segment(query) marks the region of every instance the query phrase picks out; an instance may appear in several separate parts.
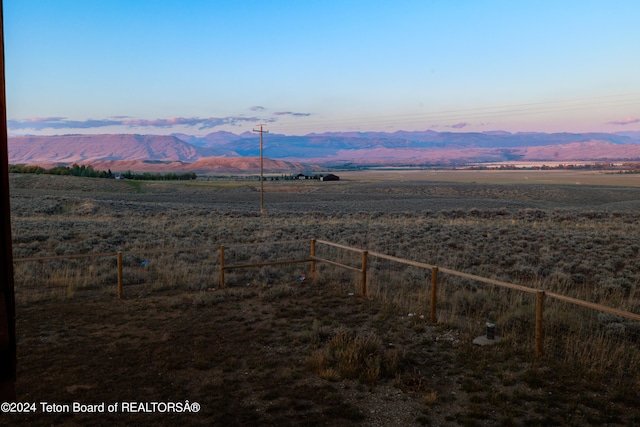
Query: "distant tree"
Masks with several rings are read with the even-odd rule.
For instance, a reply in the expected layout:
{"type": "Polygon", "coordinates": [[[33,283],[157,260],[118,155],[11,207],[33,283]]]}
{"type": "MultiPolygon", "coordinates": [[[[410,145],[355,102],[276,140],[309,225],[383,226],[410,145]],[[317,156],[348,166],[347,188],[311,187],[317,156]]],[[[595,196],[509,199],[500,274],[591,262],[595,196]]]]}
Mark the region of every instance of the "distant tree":
{"type": "MultiPolygon", "coordinates": [[[[115,177],[111,170],[105,171],[96,170],[90,165],[83,165],[73,164],[71,167],[61,166],[54,167],[50,169],[45,169],[39,166],[15,165],[9,165],[9,173],[31,173],[40,174],[42,173],[56,175],[67,175],[83,177],[100,178],[113,178],[115,177]]],[[[145,172],[141,174],[133,174],[130,170],[121,175],[123,178],[133,180],[193,180],[197,179],[197,175],[192,172],[179,174],[171,172],[166,174],[145,172]]]]}
{"type": "Polygon", "coordinates": [[[49,169],[47,172],[48,174],[63,175],[70,175],[70,172],[68,167],[63,166],[60,166],[49,169]]]}

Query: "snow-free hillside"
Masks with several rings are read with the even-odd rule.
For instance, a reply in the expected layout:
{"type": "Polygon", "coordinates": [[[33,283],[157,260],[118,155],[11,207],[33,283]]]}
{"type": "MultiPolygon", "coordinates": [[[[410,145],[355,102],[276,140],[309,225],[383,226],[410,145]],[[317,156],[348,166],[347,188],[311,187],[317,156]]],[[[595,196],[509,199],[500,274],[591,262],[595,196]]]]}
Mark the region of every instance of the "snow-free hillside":
{"type": "MultiPolygon", "coordinates": [[[[273,171],[311,169],[311,164],[323,167],[345,165],[367,166],[430,165],[446,165],[472,162],[573,161],[638,161],[640,157],[640,140],[635,132],[612,134],[599,133],[581,134],[512,133],[499,131],[480,133],[425,132],[371,132],[330,133],[289,136],[271,133],[264,136],[264,158],[270,162],[266,167],[273,171]]],[[[167,136],[143,135],[90,135],[22,136],[9,138],[9,161],[13,164],[50,165],[91,164],[96,168],[119,170],[174,171],[253,171],[260,168],[255,163],[260,151],[259,136],[254,133],[246,132],[239,135],[227,132],[215,132],[205,136],[193,136],[182,134],[167,136]]]]}

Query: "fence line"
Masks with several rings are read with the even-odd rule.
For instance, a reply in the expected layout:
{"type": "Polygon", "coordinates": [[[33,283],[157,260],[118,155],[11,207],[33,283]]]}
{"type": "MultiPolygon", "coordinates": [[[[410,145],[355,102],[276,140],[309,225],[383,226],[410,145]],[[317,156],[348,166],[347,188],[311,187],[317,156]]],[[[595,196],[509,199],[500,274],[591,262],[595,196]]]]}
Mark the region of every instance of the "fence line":
{"type": "Polygon", "coordinates": [[[277,245],[286,244],[290,244],[307,242],[309,240],[306,239],[302,240],[296,240],[282,241],[262,243],[241,243],[225,244],[224,246],[228,248],[239,247],[250,247],[279,244],[277,245]]]}
{"type": "Polygon", "coordinates": [[[414,261],[412,261],[401,258],[380,253],[379,252],[369,251],[369,255],[379,258],[401,263],[415,267],[427,269],[431,269],[436,266],[425,263],[414,261]]]}
{"type": "Polygon", "coordinates": [[[176,253],[203,250],[213,250],[219,248],[216,246],[200,246],[198,247],[191,247],[160,249],[139,249],[124,251],[96,253],[47,256],[37,257],[15,258],[13,259],[14,263],[22,262],[47,261],[61,259],[97,258],[100,257],[116,257],[117,269],[117,289],[118,299],[122,299],[123,293],[123,255],[136,254],[142,253],[147,254],[165,253],[170,252],[176,253]]]}
{"type": "Polygon", "coordinates": [[[488,284],[516,290],[523,292],[535,294],[539,290],[521,285],[514,284],[507,282],[497,280],[462,272],[446,268],[441,267],[438,271],[460,277],[466,278],[472,280],[477,281],[488,284]]]}
{"type": "MultiPolygon", "coordinates": [[[[359,273],[361,274],[361,296],[367,296],[367,271],[368,257],[372,256],[431,271],[431,280],[426,282],[430,289],[430,318],[433,323],[437,322],[436,314],[437,298],[437,283],[439,273],[448,274],[491,285],[536,295],[535,309],[535,353],[539,358],[543,352],[543,323],[544,301],[546,297],[562,301],[598,311],[615,315],[632,320],[640,321],[640,315],[556,293],[497,280],[423,263],[376,252],[355,248],[345,245],[318,239],[310,239],[310,257],[302,259],[228,265],[225,265],[225,245],[146,250],[142,249],[104,253],[65,255],[42,257],[16,258],[13,262],[43,261],[59,259],[64,259],[117,256],[117,280],[118,299],[122,299],[123,291],[123,265],[122,258],[124,254],[182,252],[218,249],[220,258],[220,288],[225,288],[225,271],[233,269],[250,268],[266,266],[302,263],[310,263],[310,271],[311,277],[315,277],[317,261],[359,273]],[[360,267],[354,267],[331,260],[316,256],[316,244],[321,244],[353,252],[360,253],[362,258],[360,267]]],[[[293,240],[289,241],[237,244],[231,244],[226,247],[252,247],[279,244],[289,244],[306,242],[308,240],[293,240]]]]}
{"type": "Polygon", "coordinates": [[[326,259],[319,257],[315,256],[310,260],[321,262],[332,265],[336,266],[353,271],[362,273],[362,268],[360,268],[354,267],[337,262],[326,259]]]}
{"type": "MultiPolygon", "coordinates": [[[[377,252],[373,252],[319,239],[311,239],[310,256],[309,260],[297,262],[312,262],[311,270],[312,278],[315,273],[315,262],[322,262],[352,271],[361,272],[361,283],[362,295],[366,297],[367,287],[366,280],[367,260],[368,256],[376,257],[419,268],[431,270],[431,277],[430,286],[431,290],[430,313],[431,322],[436,322],[437,290],[438,273],[444,273],[496,286],[530,294],[535,294],[536,298],[535,305],[535,355],[540,358],[543,353],[543,337],[544,299],[548,297],[633,320],[640,320],[640,315],[616,309],[602,305],[546,291],[475,275],[447,268],[438,267],[430,264],[409,260],[377,252]],[[362,263],[360,268],[351,266],[316,256],[316,247],[318,243],[362,254],[362,263]]],[[[221,246],[221,278],[225,277],[223,271],[230,268],[238,268],[238,266],[224,267],[224,251],[221,246]]],[[[259,266],[259,264],[247,264],[243,267],[250,267],[259,266]]]]}
{"type": "MultiPolygon", "coordinates": [[[[315,264],[313,258],[314,250],[313,246],[310,250],[311,254],[310,258],[306,259],[279,261],[230,265],[225,265],[225,248],[244,247],[253,247],[278,244],[290,244],[306,242],[308,240],[291,240],[285,241],[259,243],[241,243],[222,245],[219,246],[220,276],[219,288],[225,288],[226,284],[225,279],[225,271],[233,269],[248,268],[277,265],[293,264],[310,262],[312,275],[315,269],[315,264]]],[[[312,239],[312,247],[314,243],[312,239]]]]}
{"type": "Polygon", "coordinates": [[[99,253],[83,254],[61,255],[54,256],[36,257],[32,257],[15,259],[12,261],[17,262],[42,261],[52,260],[57,259],[69,259],[82,258],[99,257],[103,257],[116,256],[116,252],[108,252],[106,253],[99,253]]]}
{"type": "Polygon", "coordinates": [[[364,250],[359,249],[344,245],[332,242],[319,239],[314,239],[316,243],[319,243],[347,250],[352,251],[359,252],[363,252],[364,250]]]}
{"type": "Polygon", "coordinates": [[[640,315],[613,308],[599,304],[586,301],[571,297],[566,296],[552,292],[548,292],[544,291],[547,297],[553,298],[562,301],[589,308],[627,318],[631,320],[635,320],[640,321],[640,315]]]}
{"type": "Polygon", "coordinates": [[[166,252],[171,251],[176,253],[181,252],[189,252],[201,250],[214,250],[219,248],[216,246],[201,246],[197,247],[176,248],[164,249],[141,249],[129,250],[122,253],[129,254],[142,254],[140,253],[149,254],[153,254],[166,252]]]}
{"type": "MultiPolygon", "coordinates": [[[[311,259],[302,259],[298,260],[277,261],[257,263],[239,264],[224,267],[226,270],[243,268],[247,268],[267,266],[280,265],[289,264],[302,263],[311,262],[311,259]]],[[[223,287],[225,286],[220,286],[223,287]]]]}

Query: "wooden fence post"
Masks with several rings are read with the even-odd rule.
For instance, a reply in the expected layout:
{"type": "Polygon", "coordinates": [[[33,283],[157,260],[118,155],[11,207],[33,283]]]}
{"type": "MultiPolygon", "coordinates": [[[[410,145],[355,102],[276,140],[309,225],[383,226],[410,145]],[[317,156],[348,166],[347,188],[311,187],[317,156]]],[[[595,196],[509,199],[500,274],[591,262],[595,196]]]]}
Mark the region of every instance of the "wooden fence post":
{"type": "Polygon", "coordinates": [[[220,248],[220,282],[219,286],[221,289],[225,287],[225,278],[224,269],[225,271],[224,262],[224,245],[220,245],[219,250],[220,248]]]}
{"type": "Polygon", "coordinates": [[[122,299],[123,289],[123,271],[122,252],[118,250],[117,255],[117,275],[118,295],[118,299],[122,299]]]}
{"type": "Polygon", "coordinates": [[[368,251],[364,250],[363,252],[362,250],[362,260],[361,281],[361,292],[363,297],[365,297],[367,293],[367,282],[366,284],[367,278],[367,257],[368,251]]]}
{"type": "Polygon", "coordinates": [[[437,321],[436,311],[437,291],[438,267],[433,266],[431,273],[431,290],[430,313],[430,319],[432,323],[436,323],[437,321]]]}
{"type": "Polygon", "coordinates": [[[544,302],[545,292],[542,290],[538,290],[536,294],[536,313],[535,336],[536,344],[535,351],[535,357],[541,357],[543,353],[543,316],[544,302]]]}
{"type": "MultiPolygon", "coordinates": [[[[310,252],[311,258],[315,257],[316,253],[316,239],[311,239],[310,244],[310,252]]],[[[316,265],[316,264],[315,260],[312,260],[310,264],[310,275],[311,279],[315,279],[316,265]]]]}

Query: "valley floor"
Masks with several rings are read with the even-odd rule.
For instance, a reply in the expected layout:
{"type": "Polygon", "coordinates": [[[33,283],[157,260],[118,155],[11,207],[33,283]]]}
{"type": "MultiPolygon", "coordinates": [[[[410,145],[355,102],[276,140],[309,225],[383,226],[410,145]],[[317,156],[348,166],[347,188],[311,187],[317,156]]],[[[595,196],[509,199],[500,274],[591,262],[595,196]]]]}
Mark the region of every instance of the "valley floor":
{"type": "MultiPolygon", "coordinates": [[[[549,304],[544,357],[536,360],[531,352],[531,302],[520,296],[488,289],[468,281],[443,278],[437,325],[425,317],[424,273],[380,261],[371,262],[370,296],[358,297],[358,275],[323,266],[317,279],[296,280],[308,267],[269,267],[241,270],[227,276],[228,288],[217,288],[217,251],[157,253],[161,249],[298,240],[319,238],[533,287],[539,287],[640,313],[640,188],[629,185],[538,184],[366,179],[350,177],[338,182],[266,182],[266,215],[259,215],[259,182],[228,179],[201,179],[193,183],[138,183],[53,176],[11,175],[14,258],[126,251],[124,299],[117,300],[115,259],[16,263],[19,401],[61,403],[198,402],[198,413],[1,414],[0,425],[95,425],[118,424],[155,425],[358,425],[370,426],[443,425],[640,425],[640,369],[634,348],[640,340],[638,325],[559,304],[549,304]],[[502,343],[482,348],[471,344],[490,316],[499,326],[502,343]],[[584,325],[596,325],[603,340],[594,345],[584,325]]],[[[279,253],[267,244],[228,252],[239,262],[297,255],[298,247],[279,253]]],[[[338,252],[330,254],[347,263],[349,257],[338,252]]]]}

